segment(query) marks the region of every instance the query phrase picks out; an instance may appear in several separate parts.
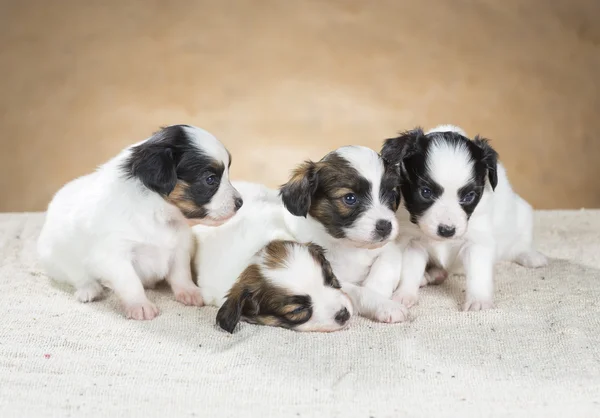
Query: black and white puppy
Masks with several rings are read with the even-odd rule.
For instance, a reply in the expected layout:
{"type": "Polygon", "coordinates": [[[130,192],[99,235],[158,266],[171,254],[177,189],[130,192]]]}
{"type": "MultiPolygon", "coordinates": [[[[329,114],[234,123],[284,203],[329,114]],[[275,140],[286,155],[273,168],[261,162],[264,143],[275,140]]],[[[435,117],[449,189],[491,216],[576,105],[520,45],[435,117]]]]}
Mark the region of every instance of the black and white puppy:
{"type": "Polygon", "coordinates": [[[476,311],[493,307],[493,269],[496,262],[502,260],[513,261],[527,267],[539,267],[547,264],[546,257],[532,248],[533,212],[531,206],[512,190],[504,168],[498,160],[498,156],[487,140],[476,136],[472,141],[461,128],[450,125],[442,125],[426,133],[418,128],[385,141],[381,155],[390,164],[396,166],[401,177],[401,188],[404,204],[397,212],[400,229],[399,240],[404,248],[401,284],[393,298],[408,306],[415,304],[420,284],[443,282],[449,272],[455,272],[463,266],[467,282],[465,310],[476,311]]]}
{"type": "Polygon", "coordinates": [[[38,243],[38,252],[42,266],[52,278],[72,284],[76,288],[75,297],[82,302],[89,302],[101,296],[104,287],[112,288],[121,300],[127,317],[135,319],[153,319],[158,313],[158,309],[146,296],[144,289],[152,287],[160,280],[167,279],[177,300],[187,305],[201,306],[203,302],[199,288],[192,281],[190,259],[193,242],[189,221],[215,225],[220,224],[233,216],[244,202],[229,180],[230,155],[222,143],[207,131],[187,125],[174,125],[162,129],[146,140],[128,147],[94,172],[72,181],[58,191],[49,205],[45,221],[38,243]]]}
{"type": "Polygon", "coordinates": [[[318,162],[308,161],[296,168],[288,182],[280,188],[280,195],[286,208],[285,217],[286,226],[296,241],[316,243],[325,249],[333,271],[359,314],[381,322],[400,322],[406,319],[408,313],[405,306],[390,299],[400,274],[402,251],[394,242],[398,232],[398,225],[395,214],[400,197],[398,189],[398,176],[394,169],[389,169],[375,151],[361,146],[345,146],[328,154],[318,162]]]}

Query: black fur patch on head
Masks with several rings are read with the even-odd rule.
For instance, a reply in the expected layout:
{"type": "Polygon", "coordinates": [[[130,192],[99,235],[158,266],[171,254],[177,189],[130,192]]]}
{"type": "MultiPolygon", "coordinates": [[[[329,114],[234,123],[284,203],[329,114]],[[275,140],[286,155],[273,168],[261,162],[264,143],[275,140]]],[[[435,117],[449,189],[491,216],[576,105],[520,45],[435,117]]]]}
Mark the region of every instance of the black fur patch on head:
{"type": "MultiPolygon", "coordinates": [[[[316,262],[321,266],[324,282],[325,285],[336,289],[341,289],[341,286],[335,275],[329,262],[326,257],[325,249],[317,244],[311,243],[306,244],[311,255],[316,262]]],[[[300,243],[295,245],[301,245],[300,243]]]]}
{"type": "Polygon", "coordinates": [[[381,154],[387,163],[396,167],[401,177],[400,181],[402,194],[405,206],[410,215],[410,221],[416,224],[420,218],[444,192],[444,188],[434,181],[426,165],[431,149],[432,142],[444,141],[451,147],[457,148],[464,147],[471,157],[474,180],[460,189],[456,198],[460,200],[470,193],[475,193],[475,198],[469,204],[460,204],[469,218],[482,197],[485,186],[486,174],[494,190],[497,184],[496,166],[497,162],[497,153],[489,146],[488,141],[477,137],[472,141],[456,132],[435,132],[425,135],[421,128],[416,129],[402,133],[399,137],[387,139],[384,144],[381,154]],[[424,198],[424,188],[427,192],[424,198]]]}
{"type": "Polygon", "coordinates": [[[163,128],[154,134],[151,138],[137,146],[132,147],[130,156],[125,160],[121,167],[126,177],[140,180],[142,184],[150,190],[159,194],[178,207],[187,218],[202,218],[206,216],[207,212],[203,205],[209,203],[219,188],[222,176],[225,169],[223,162],[218,161],[202,152],[191,140],[184,129],[188,125],[176,125],[163,128]]]}
{"type": "Polygon", "coordinates": [[[365,178],[344,158],[335,152],[331,152],[318,163],[307,162],[296,169],[287,183],[280,188],[280,194],[285,207],[293,214],[297,216],[305,216],[309,214],[323,225],[329,234],[335,238],[341,239],[346,237],[345,230],[351,228],[360,216],[371,206],[373,198],[371,182],[365,178]],[[345,199],[346,195],[354,195],[356,202],[352,205],[347,204],[345,199]]]}

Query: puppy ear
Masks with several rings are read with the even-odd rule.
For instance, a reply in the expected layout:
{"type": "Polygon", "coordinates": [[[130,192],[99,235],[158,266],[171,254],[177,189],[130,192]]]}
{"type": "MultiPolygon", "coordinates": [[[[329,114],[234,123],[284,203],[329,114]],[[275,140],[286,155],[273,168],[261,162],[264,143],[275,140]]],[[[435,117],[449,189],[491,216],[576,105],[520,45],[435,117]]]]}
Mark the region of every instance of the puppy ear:
{"type": "Polygon", "coordinates": [[[136,178],[140,180],[148,189],[165,196],[171,193],[175,187],[177,182],[176,165],[173,154],[173,145],[169,136],[173,127],[162,129],[145,142],[132,148],[131,154],[125,162],[123,168],[129,177],[136,178]]]}
{"type": "Polygon", "coordinates": [[[229,293],[225,302],[218,311],[216,321],[219,326],[227,332],[232,333],[239,322],[241,318],[244,307],[247,301],[251,299],[251,293],[246,288],[240,292],[235,290],[235,286],[229,293]]]}
{"type": "Polygon", "coordinates": [[[299,216],[306,217],[310,208],[312,197],[316,191],[318,183],[317,165],[311,161],[306,161],[294,170],[288,182],[280,187],[280,195],[287,210],[295,216],[299,216]]]}
{"type": "Polygon", "coordinates": [[[482,152],[482,162],[486,165],[487,169],[488,177],[493,190],[496,188],[498,181],[497,170],[497,166],[498,154],[489,144],[489,139],[481,138],[478,134],[473,140],[473,143],[479,147],[482,152]]]}
{"type": "Polygon", "coordinates": [[[417,142],[420,138],[425,136],[423,129],[417,126],[415,129],[403,132],[400,133],[398,137],[386,139],[384,142],[380,155],[387,164],[400,168],[404,159],[412,154],[416,149],[417,142]]]}
{"type": "Polygon", "coordinates": [[[321,267],[325,284],[332,287],[336,289],[341,289],[341,286],[335,275],[331,266],[328,260],[327,260],[324,248],[318,245],[311,242],[307,244],[309,251],[312,256],[317,262],[321,267]]]}

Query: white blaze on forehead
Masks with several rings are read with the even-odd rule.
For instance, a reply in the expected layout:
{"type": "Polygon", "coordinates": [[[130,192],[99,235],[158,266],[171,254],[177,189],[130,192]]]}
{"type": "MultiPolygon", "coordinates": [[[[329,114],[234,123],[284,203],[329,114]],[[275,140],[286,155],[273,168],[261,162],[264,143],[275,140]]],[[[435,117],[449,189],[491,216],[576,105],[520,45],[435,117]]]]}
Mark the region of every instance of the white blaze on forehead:
{"type": "Polygon", "coordinates": [[[182,127],[188,136],[196,145],[200,149],[208,156],[214,158],[215,160],[223,162],[226,169],[229,165],[229,154],[222,142],[217,139],[214,135],[203,129],[192,126],[188,126],[186,127],[182,127]]]}
{"type": "Polygon", "coordinates": [[[446,125],[439,125],[425,133],[428,134],[436,132],[455,132],[465,137],[467,137],[467,135],[465,131],[461,128],[457,126],[448,124],[444,124],[446,125]]]}
{"type": "Polygon", "coordinates": [[[277,269],[263,269],[263,274],[267,280],[278,286],[288,289],[295,294],[313,294],[325,286],[321,267],[314,259],[305,246],[286,244],[285,268],[277,269]]]}
{"type": "Polygon", "coordinates": [[[378,154],[373,150],[367,147],[361,146],[344,146],[335,151],[337,154],[348,161],[352,167],[356,169],[358,173],[371,182],[372,188],[372,196],[374,200],[378,200],[381,182],[384,172],[384,166],[382,161],[378,154]]]}
{"type": "Polygon", "coordinates": [[[457,190],[473,180],[473,163],[471,155],[467,147],[464,143],[454,144],[441,139],[434,138],[429,146],[426,164],[429,176],[439,185],[443,187],[444,191],[453,190],[457,190]]]}

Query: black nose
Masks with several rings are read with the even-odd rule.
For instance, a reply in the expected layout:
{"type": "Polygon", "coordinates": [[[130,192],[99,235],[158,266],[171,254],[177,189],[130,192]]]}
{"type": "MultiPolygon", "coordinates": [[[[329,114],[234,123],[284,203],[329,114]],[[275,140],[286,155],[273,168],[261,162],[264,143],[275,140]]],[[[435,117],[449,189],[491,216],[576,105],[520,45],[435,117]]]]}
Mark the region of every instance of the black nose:
{"type": "Polygon", "coordinates": [[[386,238],[390,233],[392,228],[392,224],[390,221],[386,220],[378,220],[375,227],[377,235],[381,237],[382,238],[386,238]]]}
{"type": "Polygon", "coordinates": [[[237,197],[234,202],[236,211],[240,209],[243,205],[243,199],[241,197],[237,197]]]}
{"type": "Polygon", "coordinates": [[[346,307],[344,307],[339,311],[338,311],[335,317],[335,320],[338,324],[343,325],[350,319],[350,314],[346,307]]]}
{"type": "Polygon", "coordinates": [[[452,237],[455,233],[455,227],[453,226],[444,225],[440,224],[438,227],[438,231],[437,232],[439,236],[446,238],[452,237]]]}

